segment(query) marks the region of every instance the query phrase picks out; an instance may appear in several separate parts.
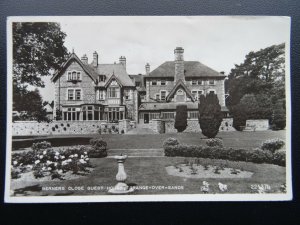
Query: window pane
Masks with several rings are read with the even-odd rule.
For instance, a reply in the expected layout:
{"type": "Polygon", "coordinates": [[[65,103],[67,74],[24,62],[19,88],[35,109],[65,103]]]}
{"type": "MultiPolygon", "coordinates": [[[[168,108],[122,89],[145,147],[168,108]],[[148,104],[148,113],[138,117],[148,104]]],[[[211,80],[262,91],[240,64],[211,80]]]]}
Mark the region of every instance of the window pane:
{"type": "Polygon", "coordinates": [[[80,100],[81,98],[81,90],[76,90],[75,93],[76,100],[80,100]]]}
{"type": "Polygon", "coordinates": [[[69,89],[68,92],[68,100],[74,100],[74,90],[73,89],[69,89]]]}

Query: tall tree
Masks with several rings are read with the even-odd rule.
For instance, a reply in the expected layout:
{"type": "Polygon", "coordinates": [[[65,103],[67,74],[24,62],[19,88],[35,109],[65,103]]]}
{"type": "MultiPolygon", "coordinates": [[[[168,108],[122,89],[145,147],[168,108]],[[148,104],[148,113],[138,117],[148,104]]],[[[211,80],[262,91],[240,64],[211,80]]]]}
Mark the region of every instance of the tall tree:
{"type": "Polygon", "coordinates": [[[178,132],[182,132],[186,129],[187,125],[187,105],[177,105],[176,110],[176,114],[174,126],[176,130],[177,129],[178,132]]]}
{"type": "Polygon", "coordinates": [[[217,95],[213,93],[209,93],[209,94],[205,96],[203,95],[200,96],[200,102],[198,106],[199,112],[199,122],[203,135],[204,135],[209,138],[214,138],[217,134],[223,118],[223,116],[217,95]]]}
{"type": "Polygon", "coordinates": [[[66,34],[62,32],[58,23],[34,22],[15,22],[12,27],[13,31],[13,95],[14,107],[20,103],[19,100],[21,95],[25,95],[27,92],[27,86],[30,85],[37,87],[44,87],[44,83],[41,78],[44,76],[52,75],[55,70],[59,69],[60,65],[65,61],[68,54],[64,42],[66,34]]]}
{"type": "Polygon", "coordinates": [[[235,65],[235,68],[232,69],[228,77],[229,99],[229,106],[232,106],[238,104],[241,98],[246,94],[256,94],[263,93],[270,94],[276,98],[284,98],[285,74],[285,44],[278,45],[274,45],[260,50],[256,52],[251,52],[247,54],[245,59],[243,63],[239,65],[235,65]],[[274,93],[274,89],[281,89],[281,91],[274,93]]]}

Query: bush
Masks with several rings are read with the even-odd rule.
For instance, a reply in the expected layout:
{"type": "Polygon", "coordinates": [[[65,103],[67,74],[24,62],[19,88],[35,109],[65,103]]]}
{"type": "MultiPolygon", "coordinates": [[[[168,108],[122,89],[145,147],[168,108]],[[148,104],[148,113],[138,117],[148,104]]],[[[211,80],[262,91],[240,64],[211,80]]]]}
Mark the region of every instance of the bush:
{"type": "Polygon", "coordinates": [[[187,106],[185,105],[178,105],[176,108],[176,113],[174,126],[176,130],[177,129],[178,132],[182,132],[186,129],[187,125],[187,106]]]}
{"type": "Polygon", "coordinates": [[[39,142],[33,143],[32,147],[32,151],[33,149],[34,151],[47,149],[52,147],[50,142],[46,141],[43,141],[39,142]]]}
{"type": "Polygon", "coordinates": [[[89,151],[89,157],[95,158],[99,158],[106,157],[107,155],[107,144],[103,139],[99,138],[95,138],[90,140],[91,148],[89,151]]]}
{"type": "Polygon", "coordinates": [[[279,152],[275,152],[273,155],[273,160],[274,164],[280,165],[281,166],[285,166],[286,164],[286,153],[283,151],[277,151],[279,152]]]}
{"type": "Polygon", "coordinates": [[[200,96],[200,104],[198,105],[199,115],[199,122],[201,130],[203,135],[209,138],[213,138],[218,134],[219,130],[223,117],[223,116],[217,95],[213,93],[211,93],[205,96],[203,95],[200,96]]]}
{"type": "Polygon", "coordinates": [[[223,147],[223,141],[221,139],[217,138],[211,138],[206,141],[206,145],[212,147],[223,147]]]}
{"type": "Polygon", "coordinates": [[[177,139],[175,138],[170,138],[166,139],[163,143],[163,147],[172,146],[180,145],[179,144],[179,143],[177,139]]]}
{"type": "Polygon", "coordinates": [[[274,107],[272,121],[272,129],[275,130],[281,130],[285,128],[286,126],[286,115],[285,104],[283,100],[281,100],[277,102],[274,107]]]}
{"type": "Polygon", "coordinates": [[[240,149],[226,148],[217,146],[213,147],[207,146],[200,146],[180,144],[178,145],[168,145],[164,146],[165,156],[169,156],[173,157],[177,156],[186,157],[195,157],[202,158],[219,159],[235,161],[245,161],[257,163],[269,163],[278,165],[285,166],[285,152],[277,152],[274,154],[270,151],[258,149],[249,150],[247,149],[240,149]]]}
{"type": "Polygon", "coordinates": [[[285,144],[286,143],[282,140],[277,138],[278,139],[272,139],[266,140],[266,141],[262,143],[261,148],[263,150],[267,150],[272,152],[273,153],[278,150],[282,148],[285,144]]]}

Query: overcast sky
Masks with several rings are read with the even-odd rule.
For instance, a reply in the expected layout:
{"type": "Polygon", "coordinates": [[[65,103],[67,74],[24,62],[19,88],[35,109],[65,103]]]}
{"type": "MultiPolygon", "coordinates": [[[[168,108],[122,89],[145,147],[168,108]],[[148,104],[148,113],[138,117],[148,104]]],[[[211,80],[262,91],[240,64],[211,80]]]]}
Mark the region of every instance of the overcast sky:
{"type": "MultiPolygon", "coordinates": [[[[145,63],[150,63],[151,71],[165,61],[174,60],[174,48],[179,46],[184,48],[184,60],[199,61],[217,71],[224,71],[227,75],[235,64],[239,64],[243,62],[246,54],[275,44],[279,44],[288,41],[289,35],[289,19],[285,17],[56,17],[55,20],[61,24],[61,28],[67,35],[65,41],[65,45],[71,52],[72,48],[79,57],[86,53],[91,63],[93,51],[97,51],[99,55],[99,63],[109,63],[118,62],[118,59],[121,55],[126,57],[127,61],[127,72],[130,74],[145,73],[145,63]]],[[[47,87],[40,91],[45,100],[53,100],[53,86],[47,79],[46,83],[47,87]]]]}

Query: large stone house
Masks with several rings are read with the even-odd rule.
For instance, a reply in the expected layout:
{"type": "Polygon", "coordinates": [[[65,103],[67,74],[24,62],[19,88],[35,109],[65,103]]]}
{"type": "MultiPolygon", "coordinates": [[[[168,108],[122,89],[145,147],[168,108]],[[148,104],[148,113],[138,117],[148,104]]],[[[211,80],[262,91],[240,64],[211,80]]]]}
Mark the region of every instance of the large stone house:
{"type": "Polygon", "coordinates": [[[189,119],[194,119],[198,118],[198,108],[199,98],[201,94],[205,95],[212,92],[217,94],[224,115],[228,111],[225,105],[225,90],[224,85],[225,75],[210,68],[197,61],[184,61],[184,49],[178,46],[174,51],[175,61],[167,61],[162,64],[151,72],[149,64],[146,65],[146,75],[143,76],[144,87],[146,95],[144,101],[142,101],[139,107],[139,124],[147,124],[154,119],[164,119],[169,120],[175,118],[176,105],[183,104],[187,105],[189,119]]]}
{"type": "Polygon", "coordinates": [[[87,121],[85,120],[97,121],[101,120],[109,122],[115,122],[124,119],[128,119],[137,121],[138,112],[137,91],[135,86],[132,80],[126,72],[126,59],[123,55],[119,59],[119,63],[107,64],[102,64],[98,62],[98,56],[97,52],[93,52],[93,61],[89,64],[86,54],[80,60],[74,52],[73,52],[68,59],[62,66],[60,70],[56,72],[52,78],[55,85],[54,95],[55,93],[54,106],[54,118],[59,119],[56,110],[61,111],[61,119],[69,121],[87,121]]]}

